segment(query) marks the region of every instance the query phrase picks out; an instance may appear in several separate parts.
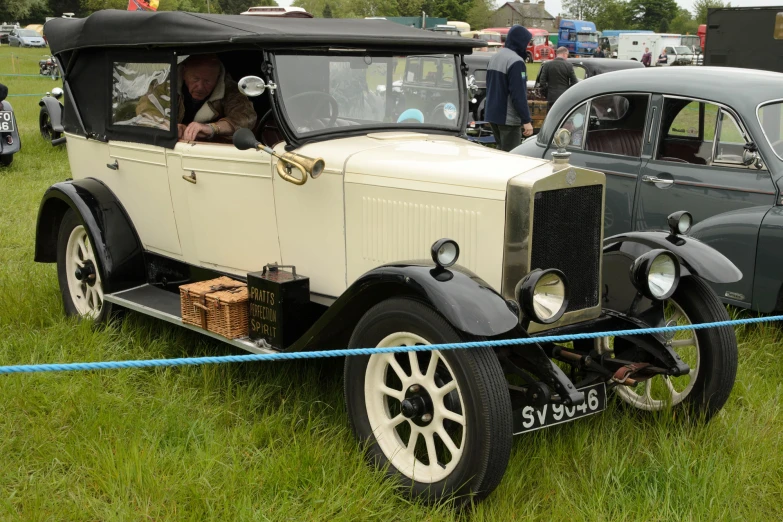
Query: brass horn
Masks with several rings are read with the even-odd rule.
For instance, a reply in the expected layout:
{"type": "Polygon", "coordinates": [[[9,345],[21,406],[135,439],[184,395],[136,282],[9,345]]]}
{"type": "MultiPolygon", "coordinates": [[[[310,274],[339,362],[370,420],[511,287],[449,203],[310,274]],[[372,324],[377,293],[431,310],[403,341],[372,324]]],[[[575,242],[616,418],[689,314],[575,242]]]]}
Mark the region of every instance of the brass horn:
{"type": "Polygon", "coordinates": [[[312,158],[291,152],[286,152],[280,155],[273,153],[279,160],[276,166],[278,175],[285,180],[296,185],[302,185],[306,183],[308,175],[314,179],[318,178],[323,172],[325,165],[323,158],[312,158]],[[296,169],[300,171],[301,177],[291,175],[291,169],[296,169]]]}
{"type": "Polygon", "coordinates": [[[308,176],[315,179],[321,175],[325,167],[325,161],[321,158],[315,159],[302,155],[291,152],[286,152],[280,155],[276,153],[270,148],[257,141],[251,130],[242,128],[236,131],[233,137],[233,144],[240,150],[254,149],[263,151],[275,157],[279,160],[276,166],[277,171],[281,178],[296,185],[302,185],[306,183],[308,176]],[[300,171],[302,177],[296,177],[291,174],[291,170],[295,168],[300,171]]]}

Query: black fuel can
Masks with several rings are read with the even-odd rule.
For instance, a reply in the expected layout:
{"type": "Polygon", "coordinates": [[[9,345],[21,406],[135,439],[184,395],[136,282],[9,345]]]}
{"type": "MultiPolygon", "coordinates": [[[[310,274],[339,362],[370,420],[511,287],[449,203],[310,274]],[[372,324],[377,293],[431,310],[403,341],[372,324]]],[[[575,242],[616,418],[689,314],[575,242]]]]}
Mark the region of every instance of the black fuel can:
{"type": "Polygon", "coordinates": [[[310,303],[309,277],[296,275],[296,268],[292,266],[268,265],[260,272],[248,273],[247,280],[249,295],[249,336],[251,340],[264,340],[274,347],[280,349],[290,346],[304,333],[308,325],[306,318],[310,303]],[[292,271],[284,270],[289,267],[292,271]]]}

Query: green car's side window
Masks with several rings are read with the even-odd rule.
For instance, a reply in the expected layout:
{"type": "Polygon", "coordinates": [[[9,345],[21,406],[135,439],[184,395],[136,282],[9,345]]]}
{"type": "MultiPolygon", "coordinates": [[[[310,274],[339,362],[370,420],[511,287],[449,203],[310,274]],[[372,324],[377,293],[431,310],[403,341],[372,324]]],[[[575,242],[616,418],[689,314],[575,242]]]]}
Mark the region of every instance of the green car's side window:
{"type": "Polygon", "coordinates": [[[676,98],[665,98],[662,114],[662,131],[657,153],[656,159],[673,162],[706,165],[712,163],[712,155],[717,119],[720,110],[717,105],[698,101],[676,98]]]}

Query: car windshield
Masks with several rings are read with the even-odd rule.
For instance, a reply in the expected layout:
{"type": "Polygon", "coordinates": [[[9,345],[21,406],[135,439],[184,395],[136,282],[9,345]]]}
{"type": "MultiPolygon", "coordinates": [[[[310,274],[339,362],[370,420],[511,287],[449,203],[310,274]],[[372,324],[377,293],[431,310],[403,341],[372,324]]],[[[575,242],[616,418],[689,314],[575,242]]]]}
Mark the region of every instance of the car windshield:
{"type": "Polygon", "coordinates": [[[32,30],[17,30],[16,33],[18,36],[25,37],[38,37],[40,36],[36,31],[32,30]]]}
{"type": "Polygon", "coordinates": [[[677,46],[674,48],[677,54],[692,54],[692,50],[689,48],[685,46],[677,46]]]}
{"type": "Polygon", "coordinates": [[[497,33],[492,34],[484,33],[478,35],[478,38],[485,41],[501,43],[501,35],[497,33]]]}
{"type": "Polygon", "coordinates": [[[533,41],[534,45],[545,45],[548,41],[548,37],[546,36],[540,35],[542,36],[534,36],[533,41]]]}
{"type": "Polygon", "coordinates": [[[779,159],[783,160],[783,102],[772,102],[762,106],[758,109],[758,118],[763,130],[764,134],[770,145],[779,159]]]}
{"type": "Polygon", "coordinates": [[[590,42],[597,43],[598,39],[597,33],[578,33],[577,37],[577,41],[582,42],[590,42]]]}
{"type": "Polygon", "coordinates": [[[461,88],[465,85],[454,55],[384,56],[362,53],[331,55],[278,54],[276,58],[278,87],[285,113],[293,130],[299,135],[323,134],[337,129],[355,131],[363,127],[368,129],[432,127],[455,131],[460,125],[461,88]]]}

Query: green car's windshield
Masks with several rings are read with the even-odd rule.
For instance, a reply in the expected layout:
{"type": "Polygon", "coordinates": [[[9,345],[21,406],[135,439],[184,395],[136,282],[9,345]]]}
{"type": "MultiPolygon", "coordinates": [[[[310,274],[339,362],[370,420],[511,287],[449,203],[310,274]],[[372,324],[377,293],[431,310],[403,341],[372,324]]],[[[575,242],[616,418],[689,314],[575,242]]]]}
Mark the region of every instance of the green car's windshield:
{"type": "Polygon", "coordinates": [[[758,110],[758,118],[765,136],[778,158],[783,160],[783,101],[776,101],[761,106],[758,110]]]}
{"type": "Polygon", "coordinates": [[[460,94],[464,84],[454,55],[379,56],[346,53],[334,55],[279,54],[275,57],[279,95],[292,128],[299,135],[321,134],[333,130],[359,131],[362,127],[373,128],[390,128],[432,127],[458,130],[460,122],[460,94]]]}

